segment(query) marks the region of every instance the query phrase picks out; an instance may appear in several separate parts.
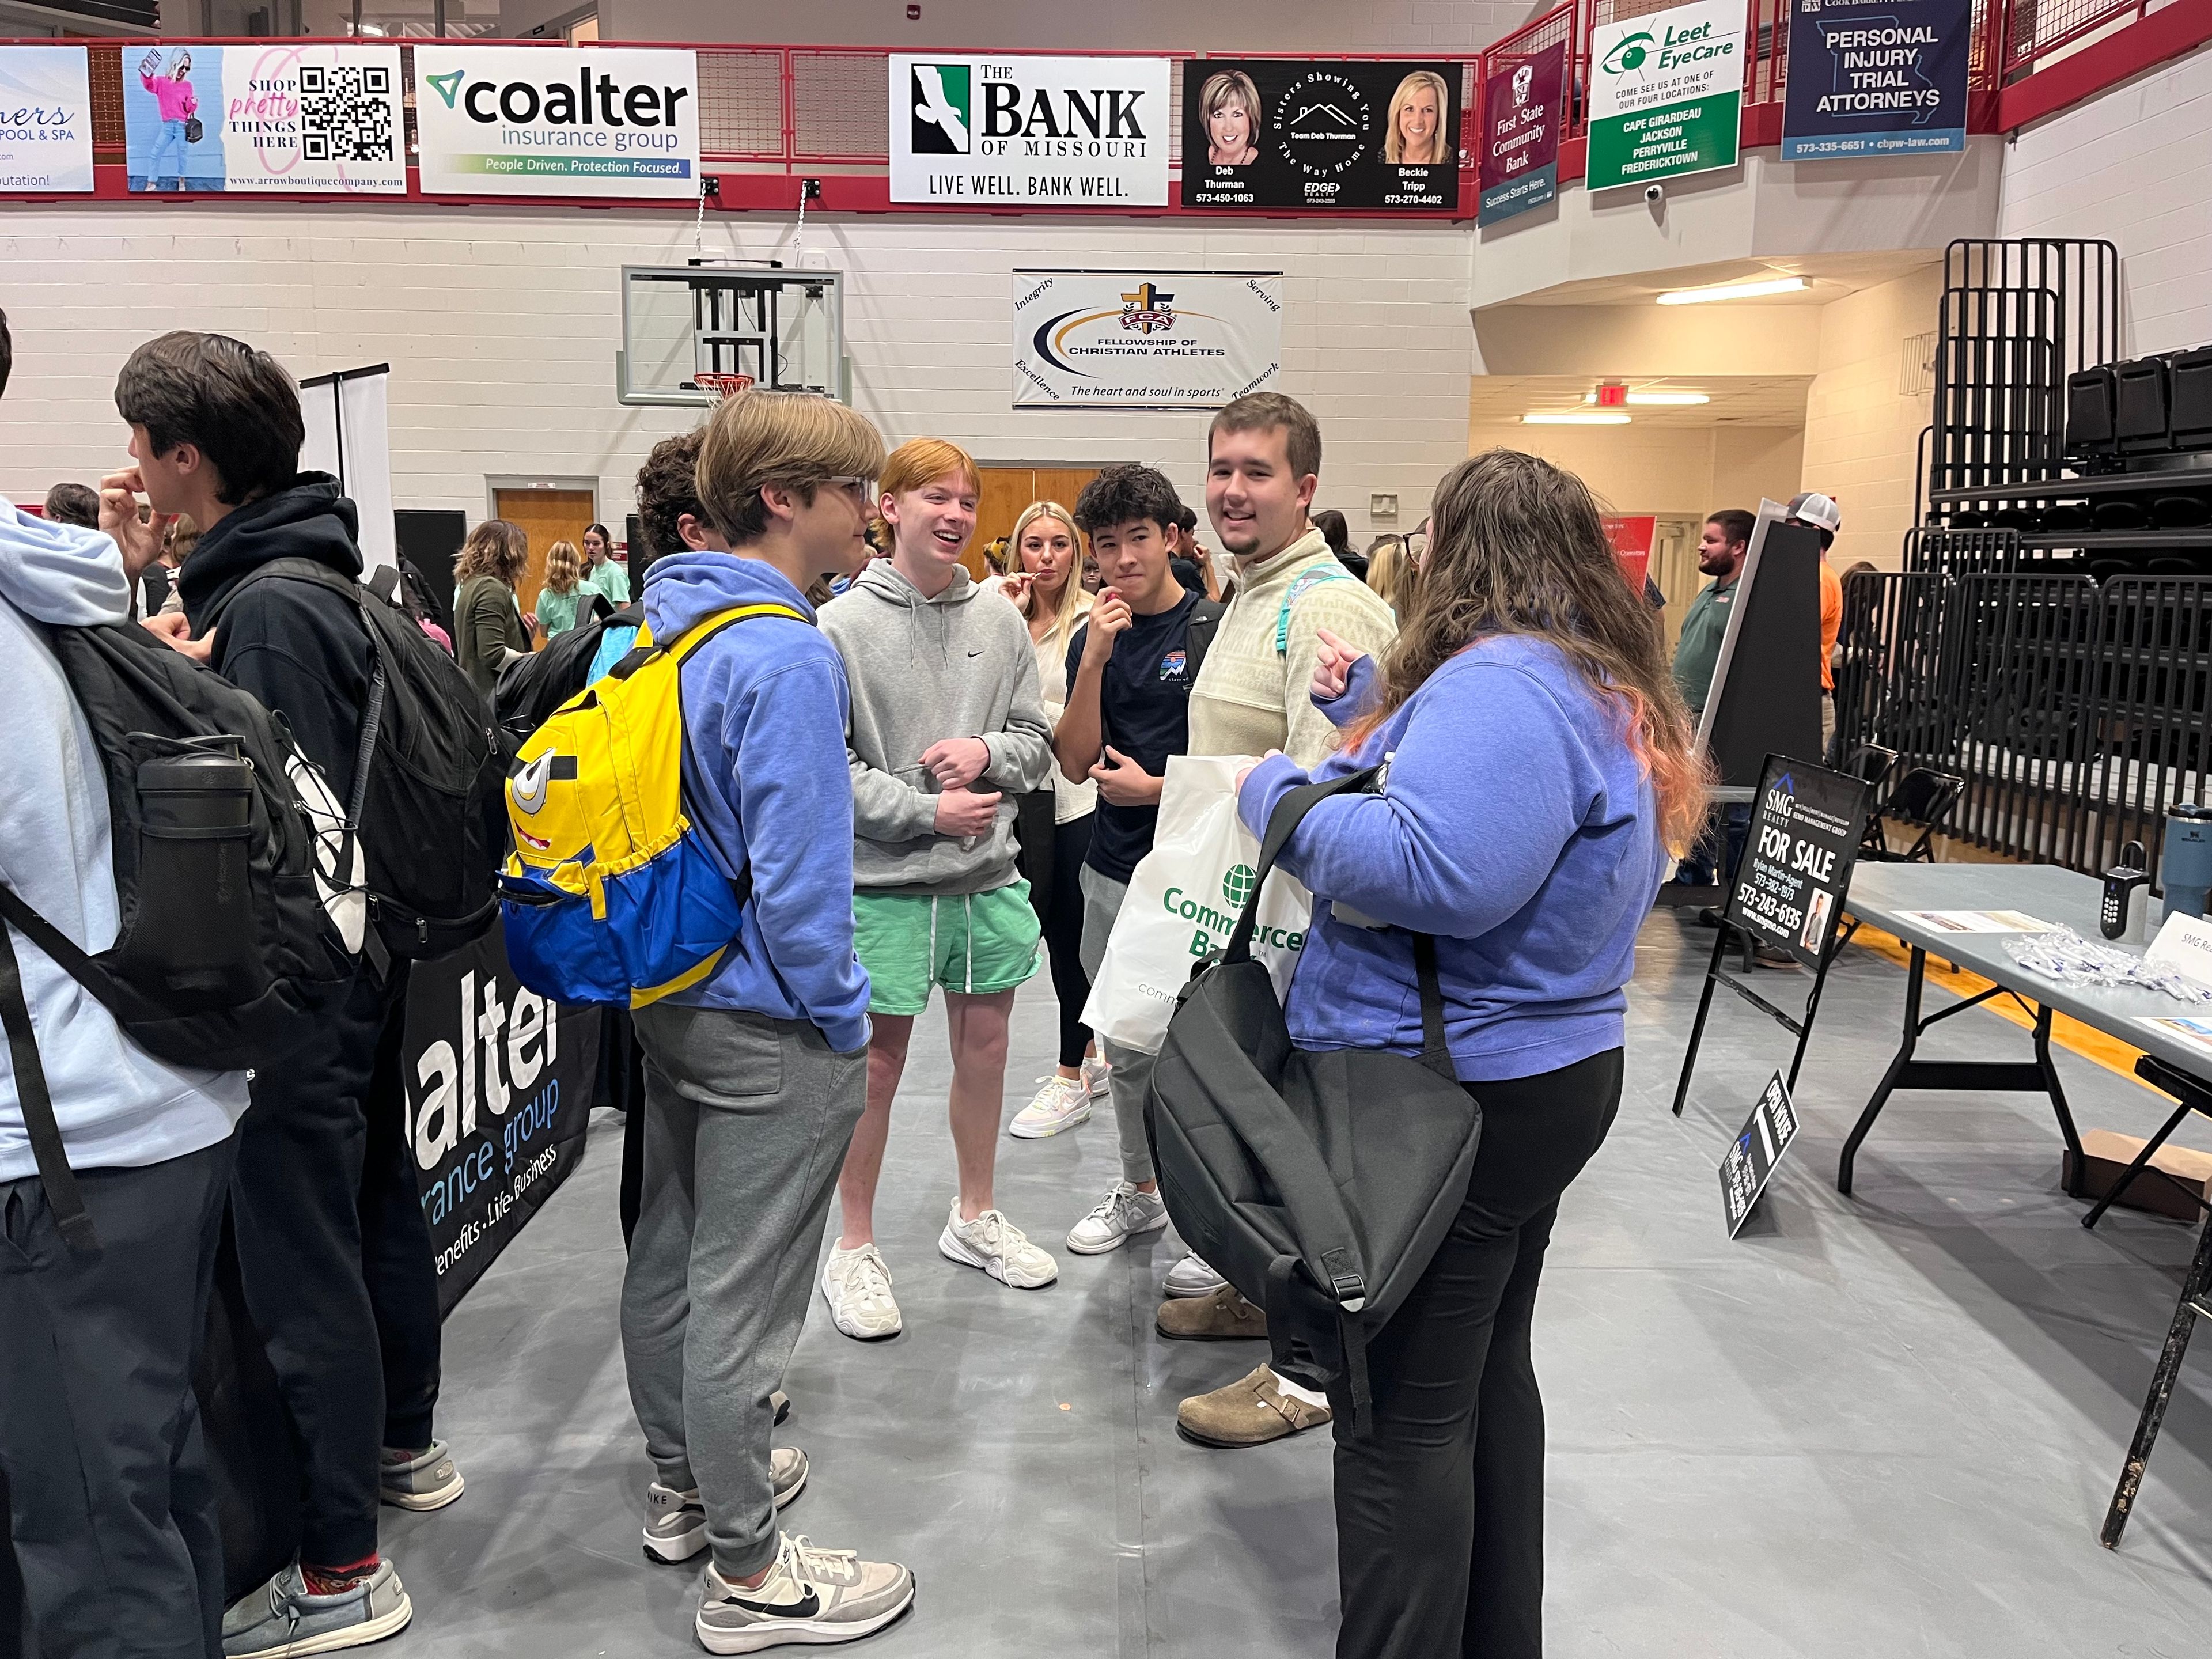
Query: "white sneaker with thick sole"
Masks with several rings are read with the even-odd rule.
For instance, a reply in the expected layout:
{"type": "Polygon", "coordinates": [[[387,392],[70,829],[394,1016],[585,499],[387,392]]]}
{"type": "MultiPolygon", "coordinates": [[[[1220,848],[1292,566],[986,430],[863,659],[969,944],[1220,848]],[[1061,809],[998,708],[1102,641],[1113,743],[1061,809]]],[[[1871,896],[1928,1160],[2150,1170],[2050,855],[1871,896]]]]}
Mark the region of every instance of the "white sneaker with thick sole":
{"type": "Polygon", "coordinates": [[[704,1575],[702,1602],[695,1626],[698,1641],[711,1654],[741,1654],[786,1644],[830,1644],[857,1640],[888,1626],[913,1603],[914,1575],[902,1565],[860,1561],[854,1553],[815,1549],[805,1538],[781,1535],[777,1559],[762,1584],[749,1589],[732,1583],[711,1566],[704,1575]]]}
{"type": "Polygon", "coordinates": [[[962,1222],[956,1200],[939,1242],[940,1252],[950,1261],[978,1268],[1012,1288],[1040,1288],[1054,1283],[1058,1276],[1058,1266],[1049,1254],[1034,1244],[998,1210],[985,1210],[972,1222],[962,1222]]]}
{"type": "Polygon", "coordinates": [[[1080,1066],[1082,1079],[1092,1098],[1102,1098],[1108,1095],[1112,1069],[1111,1064],[1101,1057],[1089,1057],[1083,1060],[1080,1066]]]}
{"type": "Polygon", "coordinates": [[[1007,1132],[1016,1139],[1046,1139],[1087,1122],[1092,1115],[1091,1094],[1084,1080],[1062,1078],[1055,1074],[1042,1080],[1043,1084],[1030,1103],[1014,1116],[1007,1132]]]}
{"type": "MultiPolygon", "coordinates": [[[[648,1486],[647,1522],[643,1532],[643,1547],[649,1560],[674,1565],[689,1560],[708,1547],[706,1515],[697,1489],[680,1492],[655,1480],[648,1486]]],[[[780,1511],[799,1495],[808,1480],[811,1467],[805,1453],[794,1448],[773,1448],[770,1468],[774,1508],[780,1511]]]]}
{"type": "Polygon", "coordinates": [[[834,1325],[840,1332],[857,1340],[877,1340],[897,1335],[902,1328],[900,1312],[891,1291],[891,1279],[878,1248],[872,1243],[850,1250],[834,1246],[823,1271],[820,1288],[830,1309],[834,1325]]]}
{"type": "Polygon", "coordinates": [[[1116,1182],[1096,1207],[1072,1229],[1066,1239],[1067,1249],[1079,1255],[1099,1255],[1114,1249],[1133,1236],[1165,1228],[1168,1219],[1164,1201],[1158,1193],[1145,1193],[1126,1180],[1116,1182]]]}
{"type": "Polygon", "coordinates": [[[1193,1251],[1170,1268],[1164,1279],[1163,1288],[1166,1297],[1178,1298],[1210,1295],[1226,1283],[1225,1279],[1193,1251]]]}

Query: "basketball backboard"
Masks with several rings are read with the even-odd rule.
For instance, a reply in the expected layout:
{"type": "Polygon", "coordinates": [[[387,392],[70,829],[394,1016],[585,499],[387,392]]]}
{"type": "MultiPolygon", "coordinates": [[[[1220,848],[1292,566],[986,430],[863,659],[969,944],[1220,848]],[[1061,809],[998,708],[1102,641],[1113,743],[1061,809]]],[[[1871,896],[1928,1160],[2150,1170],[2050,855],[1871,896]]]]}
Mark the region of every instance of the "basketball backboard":
{"type": "Polygon", "coordinates": [[[849,373],[844,352],[841,273],[759,264],[696,264],[676,267],[623,267],[623,344],[617,361],[617,400],[626,404],[708,407],[718,394],[693,378],[699,372],[748,374],[763,388],[812,392],[848,402],[849,373]]]}

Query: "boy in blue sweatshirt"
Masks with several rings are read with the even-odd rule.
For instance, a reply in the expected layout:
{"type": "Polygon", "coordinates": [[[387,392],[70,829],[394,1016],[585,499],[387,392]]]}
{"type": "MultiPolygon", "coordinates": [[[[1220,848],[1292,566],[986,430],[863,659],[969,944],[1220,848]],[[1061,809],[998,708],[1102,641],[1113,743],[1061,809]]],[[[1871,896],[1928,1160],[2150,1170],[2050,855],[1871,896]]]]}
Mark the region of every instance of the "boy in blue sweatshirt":
{"type": "Polygon", "coordinates": [[[643,1187],[623,1293],[622,1328],[630,1395],[655,1468],[643,1540],[649,1558],[675,1563],[712,1552],[695,1630],[710,1653],[852,1641],[887,1626],[912,1602],[913,1577],[906,1568],[816,1549],[780,1532],[775,1517],[808,1477],[803,1453],[771,1448],[772,1401],[802,1327],[830,1195],[865,1099],[869,986],[854,948],[851,787],[844,749],[850,698],[838,652],[817,632],[804,590],[823,574],[850,574],[866,562],[868,489],[884,460],[880,438],[864,416],[828,398],[756,391],[722,403],[705,431],[696,470],[700,504],[731,551],[695,550],[654,560],[643,588],[647,628],[663,644],[739,607],[772,607],[726,626],[684,663],[684,802],[733,878],[750,882],[738,937],[708,980],[635,1012],[636,1033],[647,1057],[643,1187]]]}

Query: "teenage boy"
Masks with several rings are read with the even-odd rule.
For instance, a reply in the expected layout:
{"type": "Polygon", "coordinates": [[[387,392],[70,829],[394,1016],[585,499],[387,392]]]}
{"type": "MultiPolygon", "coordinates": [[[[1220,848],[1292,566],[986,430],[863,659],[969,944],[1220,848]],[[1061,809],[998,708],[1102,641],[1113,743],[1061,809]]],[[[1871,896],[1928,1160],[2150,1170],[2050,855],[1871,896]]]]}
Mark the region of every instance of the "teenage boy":
{"type": "MultiPolygon", "coordinates": [[[[392,1562],[378,1552],[379,1501],[429,1510],[460,1496],[462,1480],[430,1429],[441,1359],[435,1273],[406,1139],[398,1064],[405,965],[381,973],[365,958],[306,1045],[280,1070],[255,1075],[230,1198],[243,1289],[285,1401],[302,1484],[298,1559],[225,1616],[223,1649],[229,1656],[354,1647],[394,1633],[411,1619],[411,1604],[392,1562]]],[[[348,596],[315,582],[276,575],[244,584],[279,557],[309,558],[352,580],[362,573],[355,510],[329,476],[297,471],[305,427],[294,381],[274,357],[228,337],[178,331],[142,345],[125,364],[115,390],[135,465],[102,481],[102,526],[121,547],[126,568],[151,562],[171,516],[187,514],[203,532],[179,584],[189,634],[204,643],[216,611],[210,666],[279,714],[340,800],[349,799],[374,658],[365,624],[348,596]],[[150,523],[137,514],[138,494],[151,504],[150,523]]]]}
{"type": "MultiPolygon", "coordinates": [[[[1182,586],[1172,568],[1179,501],[1167,477],[1150,467],[1132,465],[1108,467],[1085,486],[1074,507],[1077,526],[1090,539],[1104,584],[1086,623],[1072,638],[1066,660],[1068,700],[1054,735],[1054,753],[1065,776],[1097,783],[1098,793],[1091,842],[1079,879],[1085,903],[1080,955],[1086,974],[1095,978],[1134,867],[1152,848],[1167,758],[1188,750],[1194,624],[1210,629],[1223,607],[1182,586]]],[[[1080,1255],[1099,1255],[1167,1224],[1146,1135],[1144,1112],[1156,1055],[1102,1042],[1120,1140],[1122,1176],[1067,1236],[1068,1249],[1080,1255]]]]}
{"type": "MultiPolygon", "coordinates": [[[[1190,752],[1260,756],[1279,750],[1301,766],[1316,765],[1335,746],[1335,729],[1310,698],[1314,669],[1322,650],[1346,647],[1379,657],[1394,638],[1397,624],[1388,603],[1337,562],[1324,536],[1309,522],[1322,459],[1321,434],[1311,413],[1288,396],[1269,392],[1240,398],[1216,414],[1208,434],[1207,509],[1221,545],[1232,559],[1236,587],[1190,697],[1190,752]]],[[[1181,1431],[1198,1443],[1226,1448],[1261,1444],[1328,1422],[1331,1414],[1322,1392],[1262,1365],[1226,1389],[1183,1401],[1177,1417],[1181,1431]]],[[[1265,1331],[1265,1317],[1194,1254],[1170,1271],[1158,1322],[1164,1334],[1197,1338],[1256,1335],[1265,1331]]]]}
{"type": "MultiPolygon", "coordinates": [[[[219,1650],[224,1569],[215,1494],[192,1388],[238,1121],[248,1104],[246,1075],[182,1069],[147,1055],[91,994],[22,934],[0,928],[0,999],[10,1038],[0,1054],[0,1453],[33,1650],[45,1656],[130,1656],[131,1659],[201,1659],[219,1650]],[[80,1252],[62,1237],[28,1137],[22,1079],[16,1068],[17,1007],[25,1010],[64,1156],[97,1237],[97,1249],[80,1252]]],[[[101,756],[43,630],[125,623],[131,592],[116,544],[97,531],[38,518],[0,501],[0,701],[17,719],[0,811],[0,882],[88,952],[108,949],[119,924],[101,756]]],[[[5,318],[0,315],[0,388],[12,362],[5,318]]]]}
{"type": "Polygon", "coordinates": [[[1017,866],[1016,799],[1047,783],[1053,759],[1029,631],[1018,611],[971,580],[960,558],[974,532],[980,477],[967,452],[944,440],[920,439],[892,453],[879,481],[880,514],[893,533],[892,556],[872,562],[823,613],[823,629],[842,654],[853,692],[848,744],[854,802],[856,944],[872,985],[867,1107],[839,1182],[843,1233],[823,1267],[822,1287],[838,1329],[861,1340],[896,1336],[902,1323],[873,1229],[873,1201],[913,1024],[935,987],[944,991],[953,1066],[948,1115],[959,1179],[939,1251],[1015,1289],[1041,1288],[1057,1279],[1058,1265],[997,1209],[993,1186],[1014,991],[1036,971],[1041,929],[1017,866]]]}
{"type": "Polygon", "coordinates": [[[807,1479],[804,1454],[772,1446],[775,1393],[801,1329],[830,1194],[865,1096],[868,981],[854,957],[849,866],[853,799],[844,757],[848,694],[838,654],[819,631],[803,592],[824,574],[854,570],[863,560],[868,484],[884,461],[876,428],[847,405],[802,394],[751,392],[717,406],[699,448],[697,496],[727,551],[681,550],[653,559],[642,588],[648,629],[668,642],[729,610],[757,605],[784,609],[726,625],[683,664],[684,796],[709,843],[750,885],[738,935],[708,979],[635,1012],[647,1059],[642,1196],[623,1284],[621,1327],[631,1399],[654,1467],[643,1541],[649,1558],[675,1563],[711,1553],[695,1632],[711,1653],[852,1641],[887,1626],[912,1602],[914,1579],[906,1568],[816,1549],[780,1531],[775,1516],[807,1479]]]}

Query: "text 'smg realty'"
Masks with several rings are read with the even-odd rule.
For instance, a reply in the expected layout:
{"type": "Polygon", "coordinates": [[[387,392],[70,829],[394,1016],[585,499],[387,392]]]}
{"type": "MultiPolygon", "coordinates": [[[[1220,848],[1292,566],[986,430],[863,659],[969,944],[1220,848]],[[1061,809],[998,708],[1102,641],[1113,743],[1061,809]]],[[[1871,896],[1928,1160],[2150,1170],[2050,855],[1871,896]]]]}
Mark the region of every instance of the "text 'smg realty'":
{"type": "Polygon", "coordinates": [[[890,200],[908,204],[1054,203],[1073,206],[1159,206],[1167,204],[1171,110],[1168,59],[1145,58],[1018,57],[1005,58],[895,55],[890,58],[890,200]]]}

